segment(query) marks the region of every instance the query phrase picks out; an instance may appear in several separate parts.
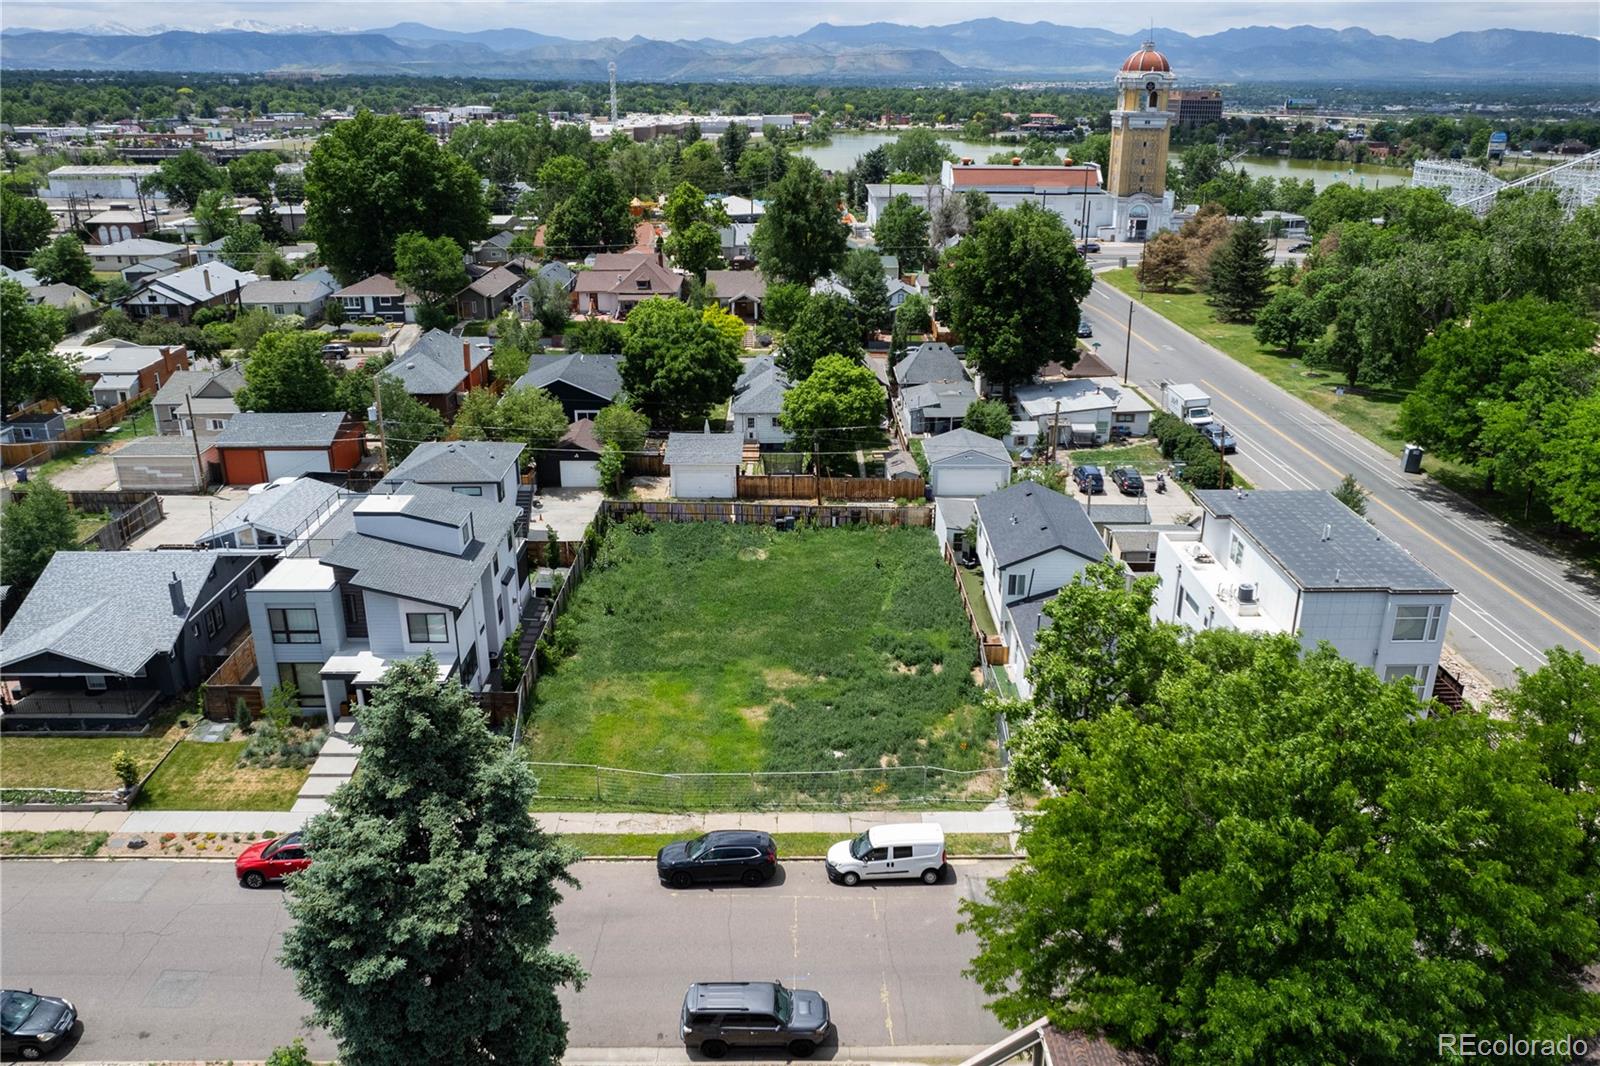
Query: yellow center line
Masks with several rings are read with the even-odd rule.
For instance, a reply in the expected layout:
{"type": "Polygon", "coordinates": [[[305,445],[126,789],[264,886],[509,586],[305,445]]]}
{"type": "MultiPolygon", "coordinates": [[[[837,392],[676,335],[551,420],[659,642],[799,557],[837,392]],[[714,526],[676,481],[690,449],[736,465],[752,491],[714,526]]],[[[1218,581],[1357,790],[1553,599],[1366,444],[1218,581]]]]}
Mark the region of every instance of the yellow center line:
{"type": "MultiPolygon", "coordinates": [[[[1371,500],[1460,561],[1520,603],[1593,652],[1600,653],[1600,647],[1557,619],[1451,546],[1445,543],[1415,521],[1381,499],[1371,495],[1371,500]]],[[[1249,407],[1202,379],[1201,383],[1212,393],[1222,397],[1256,419],[1265,428],[1278,436],[1337,477],[1343,478],[1343,473],[1290,436],[1281,431],[1249,407]]]]}

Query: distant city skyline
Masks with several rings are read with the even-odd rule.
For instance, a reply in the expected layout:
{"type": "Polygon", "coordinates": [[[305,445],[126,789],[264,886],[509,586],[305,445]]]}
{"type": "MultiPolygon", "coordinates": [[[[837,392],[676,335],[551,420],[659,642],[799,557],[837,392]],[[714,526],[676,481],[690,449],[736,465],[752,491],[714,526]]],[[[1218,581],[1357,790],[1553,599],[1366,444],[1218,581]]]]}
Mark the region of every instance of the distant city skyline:
{"type": "Polygon", "coordinates": [[[253,29],[373,30],[404,22],[419,22],[441,29],[466,31],[514,27],[576,39],[643,36],[658,39],[716,38],[727,41],[799,33],[816,24],[857,25],[874,21],[928,27],[986,17],[1098,28],[1132,34],[1149,25],[1199,36],[1235,27],[1312,25],[1335,29],[1360,27],[1379,34],[1430,41],[1461,31],[1504,28],[1569,33],[1600,38],[1600,8],[1592,2],[1494,0],[1456,3],[1295,0],[1232,3],[1158,2],[1140,5],[1012,0],[935,0],[916,6],[910,18],[905,5],[880,2],[761,3],[748,0],[642,3],[601,0],[473,0],[469,2],[438,0],[349,0],[336,6],[303,0],[151,3],[122,0],[10,0],[0,11],[0,27],[60,30],[118,27],[137,32],[178,28],[209,29],[230,25],[253,29]]]}

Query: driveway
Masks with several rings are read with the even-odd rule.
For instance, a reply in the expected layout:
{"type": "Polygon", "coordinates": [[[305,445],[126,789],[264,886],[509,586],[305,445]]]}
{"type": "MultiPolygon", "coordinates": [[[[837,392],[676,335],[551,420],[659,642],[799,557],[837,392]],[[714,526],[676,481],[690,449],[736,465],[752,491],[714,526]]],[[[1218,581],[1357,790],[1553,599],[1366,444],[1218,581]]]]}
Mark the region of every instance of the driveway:
{"type": "Polygon", "coordinates": [[[247,497],[247,488],[240,486],[221,487],[213,494],[161,495],[165,518],[129,543],[128,548],[138,550],[152,549],[165,545],[184,545],[191,544],[236,507],[247,497]]]}
{"type": "Polygon", "coordinates": [[[553,528],[559,541],[575,541],[581,539],[585,529],[598,511],[603,500],[603,494],[599,489],[553,488],[540,492],[530,512],[529,530],[553,528]]]}

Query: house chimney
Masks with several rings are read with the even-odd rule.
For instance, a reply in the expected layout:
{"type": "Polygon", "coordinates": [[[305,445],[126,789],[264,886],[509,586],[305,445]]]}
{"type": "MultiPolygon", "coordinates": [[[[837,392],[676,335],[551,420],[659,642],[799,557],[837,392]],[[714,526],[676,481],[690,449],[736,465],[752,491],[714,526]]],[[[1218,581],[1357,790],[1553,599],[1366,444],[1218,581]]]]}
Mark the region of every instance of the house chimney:
{"type": "Polygon", "coordinates": [[[175,570],[169,583],[169,593],[174,615],[187,616],[188,608],[184,598],[182,583],[175,570]]]}
{"type": "Polygon", "coordinates": [[[472,368],[471,357],[471,347],[470,342],[464,340],[462,345],[463,359],[463,370],[465,374],[470,374],[472,368]]]}
{"type": "Polygon", "coordinates": [[[202,272],[204,288],[208,294],[212,291],[209,273],[209,267],[205,267],[202,272]]]}

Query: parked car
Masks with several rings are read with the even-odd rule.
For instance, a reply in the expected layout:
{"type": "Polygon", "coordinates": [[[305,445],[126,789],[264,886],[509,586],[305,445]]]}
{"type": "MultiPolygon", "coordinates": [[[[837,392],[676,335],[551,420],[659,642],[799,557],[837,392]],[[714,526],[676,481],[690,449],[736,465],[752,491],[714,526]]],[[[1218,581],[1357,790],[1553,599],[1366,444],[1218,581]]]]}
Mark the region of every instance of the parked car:
{"type": "Polygon", "coordinates": [[[828,1004],[818,992],[800,989],[789,990],[779,982],[703,982],[690,985],[680,1014],[680,1031],[686,1046],[714,1059],[724,1056],[730,1047],[785,1047],[794,1057],[807,1057],[830,1035],[831,1025],[828,1004]]]}
{"type": "Polygon", "coordinates": [[[1142,496],[1145,491],[1141,475],[1136,469],[1129,467],[1121,467],[1113,470],[1111,474],[1112,481],[1124,495],[1142,496]]]}
{"type": "Polygon", "coordinates": [[[32,1061],[41,1059],[60,1047],[78,1019],[75,1006],[69,1000],[35,994],[31,989],[27,991],[11,990],[0,991],[0,1054],[32,1061]]]}
{"type": "Polygon", "coordinates": [[[1212,447],[1217,448],[1225,454],[1236,452],[1236,442],[1232,435],[1228,433],[1221,423],[1214,421],[1198,427],[1211,443],[1212,447]]]}
{"type": "Polygon", "coordinates": [[[1089,338],[1093,337],[1093,332],[1092,325],[1086,320],[1080,320],[1077,330],[1077,336],[1080,338],[1089,338]]]}
{"type": "Polygon", "coordinates": [[[278,881],[290,874],[307,868],[311,862],[300,833],[296,832],[282,837],[261,841],[252,845],[236,858],[236,876],[242,886],[254,889],[262,887],[270,881],[278,881]]]}
{"type": "Polygon", "coordinates": [[[698,882],[737,881],[752,886],[768,881],[776,871],[777,857],[775,842],[768,833],[737,830],[722,830],[707,833],[690,841],[671,843],[659,850],[656,861],[659,880],[676,888],[686,888],[698,882]]]}
{"type": "Polygon", "coordinates": [[[1079,253],[1088,254],[1100,253],[1102,247],[1098,242],[1090,241],[1082,242],[1078,247],[1079,253]]]}
{"type": "Polygon", "coordinates": [[[1287,252],[1294,253],[1309,252],[1312,246],[1311,243],[1302,241],[1290,247],[1287,252]]]}
{"type": "Polygon", "coordinates": [[[328,359],[337,359],[349,357],[349,346],[344,343],[330,343],[322,346],[321,351],[323,358],[328,359]]]}
{"type": "Polygon", "coordinates": [[[900,823],[872,827],[853,839],[837,842],[826,853],[825,867],[829,880],[853,887],[862,881],[898,878],[918,878],[930,885],[940,882],[946,868],[944,832],[939,825],[931,823],[900,823]]]}
{"type": "Polygon", "coordinates": [[[1071,475],[1075,485],[1079,491],[1087,495],[1104,494],[1104,473],[1099,466],[1078,466],[1073,468],[1071,475]]]}

